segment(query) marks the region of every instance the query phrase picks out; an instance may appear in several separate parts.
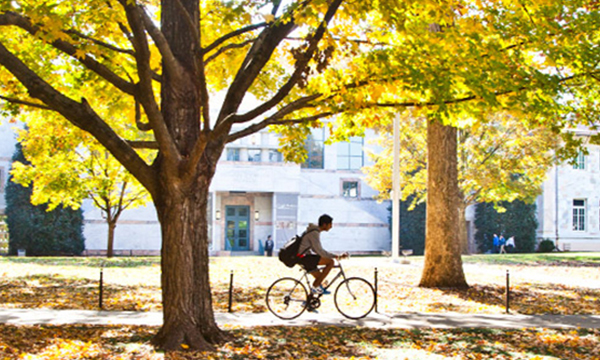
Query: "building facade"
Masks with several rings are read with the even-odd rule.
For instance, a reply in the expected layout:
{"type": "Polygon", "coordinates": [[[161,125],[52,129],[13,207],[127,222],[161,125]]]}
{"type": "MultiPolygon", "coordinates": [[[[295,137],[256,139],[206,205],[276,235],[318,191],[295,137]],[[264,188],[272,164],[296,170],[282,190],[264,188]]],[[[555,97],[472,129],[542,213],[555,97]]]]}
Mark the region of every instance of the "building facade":
{"type": "MultiPolygon", "coordinates": [[[[333,251],[348,251],[358,253],[377,253],[390,250],[391,242],[389,201],[377,202],[374,198],[378,193],[366,184],[361,168],[371,164],[364,150],[379,151],[368,144],[375,134],[367,133],[366,139],[354,138],[348,142],[325,145],[326,129],[316,129],[308,138],[309,157],[304,164],[286,163],[278,149],[278,138],[274,134],[264,131],[239,140],[228,145],[217,167],[217,172],[210,188],[210,202],[208,211],[211,254],[259,254],[268,235],[272,235],[278,249],[295,234],[300,234],[310,222],[315,222],[325,212],[334,218],[334,228],[323,236],[324,247],[333,251]]],[[[538,239],[552,239],[561,250],[580,251],[600,251],[600,146],[587,144],[587,154],[581,153],[575,164],[565,163],[550,169],[537,201],[538,221],[538,239]]],[[[153,205],[125,211],[120,218],[115,235],[115,253],[126,255],[156,255],[160,253],[161,241],[160,226],[153,205]]],[[[86,255],[105,255],[108,230],[101,212],[89,200],[83,203],[85,221],[86,255]]],[[[15,150],[17,125],[4,121],[0,125],[0,215],[5,213],[5,191],[11,159],[15,150]]],[[[467,211],[468,234],[471,240],[476,230],[473,225],[474,212],[471,206],[467,211]]]]}
{"type": "Polygon", "coordinates": [[[587,153],[580,152],[574,164],[564,163],[551,169],[543,186],[542,195],[538,197],[537,203],[539,228],[538,229],[538,240],[546,239],[553,240],[558,249],[569,251],[600,251],[600,146],[588,144],[586,145],[587,153]]]}
{"type": "MultiPolygon", "coordinates": [[[[355,137],[348,142],[325,145],[326,129],[315,129],[308,139],[309,156],[305,164],[286,163],[278,149],[278,137],[266,130],[236,141],[227,146],[217,166],[217,171],[210,188],[210,203],[208,212],[210,244],[211,253],[215,255],[234,254],[256,254],[262,252],[267,235],[272,235],[277,250],[293,236],[301,233],[311,222],[316,223],[321,214],[326,213],[334,218],[334,227],[330,232],[322,234],[324,247],[332,251],[348,251],[356,253],[379,253],[390,250],[391,238],[388,221],[389,213],[389,202],[376,202],[375,197],[378,193],[366,184],[361,168],[370,163],[365,153],[368,141],[374,134],[367,135],[367,140],[355,137]]],[[[124,212],[116,229],[115,252],[125,254],[158,254],[160,249],[160,228],[153,207],[149,206],[124,212]]],[[[85,230],[87,254],[102,254],[106,248],[106,237],[107,231],[100,212],[89,201],[84,206],[86,223],[85,230]]]]}

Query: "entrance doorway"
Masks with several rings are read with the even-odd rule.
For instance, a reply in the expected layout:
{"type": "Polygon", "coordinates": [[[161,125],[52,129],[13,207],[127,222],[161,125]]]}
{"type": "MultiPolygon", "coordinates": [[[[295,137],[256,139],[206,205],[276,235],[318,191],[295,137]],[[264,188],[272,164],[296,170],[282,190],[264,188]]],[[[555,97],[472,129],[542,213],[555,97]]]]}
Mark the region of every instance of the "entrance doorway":
{"type": "Polygon", "coordinates": [[[226,238],[225,249],[233,251],[246,251],[250,250],[249,241],[249,206],[225,206],[226,219],[226,238]]]}

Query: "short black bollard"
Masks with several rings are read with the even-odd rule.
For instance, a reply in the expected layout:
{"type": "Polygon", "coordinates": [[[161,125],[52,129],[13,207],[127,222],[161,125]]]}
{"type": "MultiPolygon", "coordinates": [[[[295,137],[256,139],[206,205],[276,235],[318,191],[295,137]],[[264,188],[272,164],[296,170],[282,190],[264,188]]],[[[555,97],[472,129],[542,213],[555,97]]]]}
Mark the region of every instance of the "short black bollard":
{"type": "Polygon", "coordinates": [[[506,273],[506,313],[509,313],[510,309],[510,287],[509,274],[509,270],[507,270],[506,273]]]}
{"type": "Polygon", "coordinates": [[[99,289],[99,309],[102,310],[103,310],[103,268],[104,264],[102,262],[100,270],[99,289]]]}
{"type": "Polygon", "coordinates": [[[233,271],[231,271],[230,276],[229,296],[228,303],[228,312],[232,313],[232,301],[233,283],[233,271]]]}
{"type": "Polygon", "coordinates": [[[375,313],[378,313],[378,271],[376,267],[375,266],[374,273],[374,283],[375,301],[375,313]]]}

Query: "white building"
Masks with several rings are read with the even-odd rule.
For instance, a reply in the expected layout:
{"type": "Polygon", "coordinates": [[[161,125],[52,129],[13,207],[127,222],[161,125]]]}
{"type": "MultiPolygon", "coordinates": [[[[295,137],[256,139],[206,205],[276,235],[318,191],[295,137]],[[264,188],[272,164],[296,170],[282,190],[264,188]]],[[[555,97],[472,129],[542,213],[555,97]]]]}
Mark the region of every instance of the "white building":
{"type": "MultiPolygon", "coordinates": [[[[551,169],[543,186],[543,192],[537,201],[539,227],[538,232],[538,240],[547,239],[554,241],[560,250],[581,251],[600,251],[600,146],[586,143],[587,155],[580,151],[575,165],[566,163],[551,169]]],[[[587,140],[593,133],[587,130],[577,129],[576,134],[587,140]]]]}
{"type": "MultiPolygon", "coordinates": [[[[277,249],[295,234],[300,234],[310,222],[316,223],[321,214],[326,213],[334,218],[334,229],[322,235],[325,248],[332,251],[347,251],[365,253],[389,251],[391,244],[391,236],[388,223],[389,202],[377,202],[374,198],[377,193],[365,183],[361,167],[369,163],[364,150],[366,142],[361,137],[348,142],[324,146],[325,130],[319,128],[309,138],[310,152],[308,161],[302,165],[284,162],[281,154],[277,151],[278,141],[274,134],[264,131],[239,140],[228,145],[217,167],[217,171],[210,188],[211,202],[209,212],[211,250],[213,254],[251,254],[260,252],[267,236],[272,235],[277,249]]],[[[115,234],[115,254],[154,255],[160,254],[161,242],[160,226],[152,204],[144,207],[125,211],[119,220],[115,234]]],[[[85,221],[84,234],[86,241],[86,255],[105,254],[108,228],[100,211],[88,200],[83,205],[85,221]]],[[[4,173],[8,172],[10,157],[14,151],[14,140],[2,151],[8,153],[4,173]]]]}
{"type": "MultiPolygon", "coordinates": [[[[310,152],[308,161],[302,165],[283,162],[275,135],[266,131],[239,140],[228,145],[218,165],[216,174],[210,188],[211,202],[209,211],[211,246],[212,254],[234,253],[247,254],[260,252],[267,236],[272,235],[278,248],[294,235],[302,232],[309,222],[315,222],[325,212],[334,218],[334,229],[322,235],[325,247],[333,251],[370,252],[390,251],[391,237],[388,221],[390,201],[379,203],[373,199],[377,192],[366,184],[360,167],[370,164],[364,150],[369,146],[367,140],[357,138],[345,143],[324,145],[325,129],[314,130],[309,139],[310,152]]],[[[538,238],[555,240],[561,250],[600,251],[600,145],[587,145],[589,155],[581,155],[576,166],[564,164],[550,170],[537,204],[539,225],[538,238]]],[[[160,229],[153,205],[125,211],[120,219],[116,230],[115,249],[117,254],[160,254],[160,229]]],[[[105,254],[107,239],[107,227],[99,210],[88,201],[84,203],[86,250],[88,254],[105,254]]],[[[16,142],[12,124],[3,121],[0,127],[0,214],[4,214],[5,202],[4,191],[16,142]]],[[[471,208],[467,214],[469,237],[474,233],[473,222],[474,213],[471,208]]],[[[368,132],[367,139],[375,135],[368,132]]]]}

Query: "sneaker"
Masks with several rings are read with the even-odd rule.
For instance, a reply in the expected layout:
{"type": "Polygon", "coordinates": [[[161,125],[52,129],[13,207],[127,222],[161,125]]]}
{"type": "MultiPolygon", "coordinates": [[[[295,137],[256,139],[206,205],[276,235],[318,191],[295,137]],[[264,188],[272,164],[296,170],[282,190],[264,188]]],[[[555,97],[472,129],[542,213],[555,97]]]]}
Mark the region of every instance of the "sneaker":
{"type": "Polygon", "coordinates": [[[314,294],[323,295],[327,295],[331,294],[331,292],[323,287],[321,284],[320,286],[316,287],[311,287],[311,292],[314,294]]]}
{"type": "Polygon", "coordinates": [[[315,308],[309,307],[308,306],[307,311],[311,313],[318,314],[318,312],[315,308]]]}

